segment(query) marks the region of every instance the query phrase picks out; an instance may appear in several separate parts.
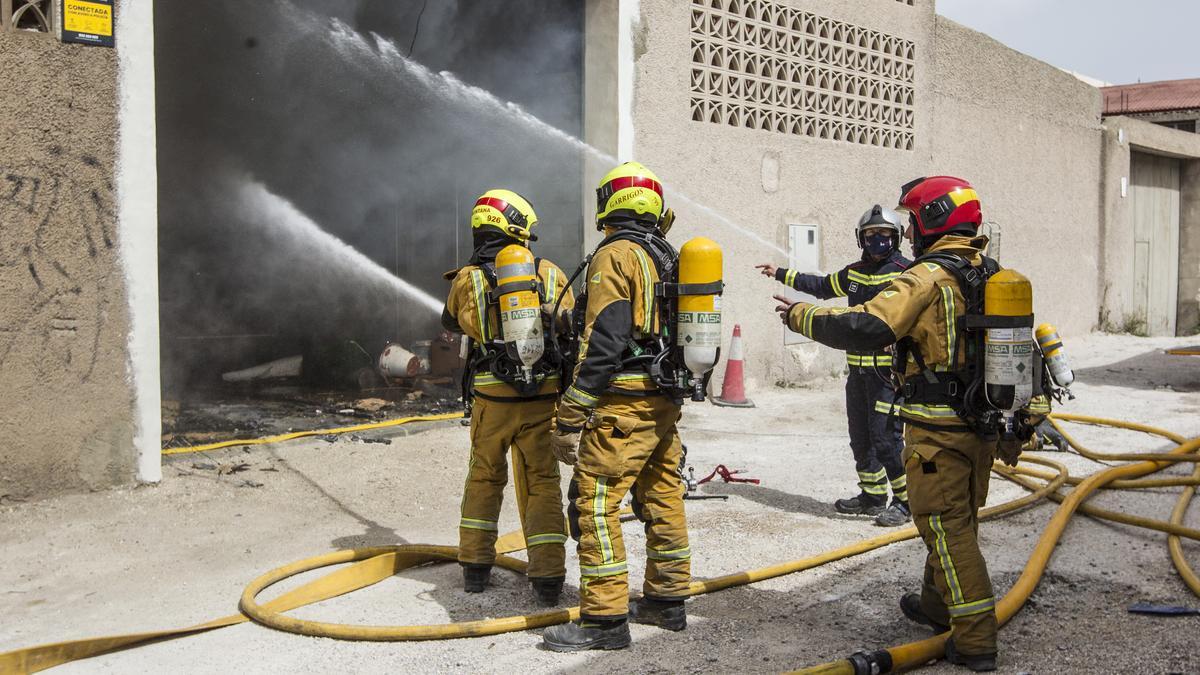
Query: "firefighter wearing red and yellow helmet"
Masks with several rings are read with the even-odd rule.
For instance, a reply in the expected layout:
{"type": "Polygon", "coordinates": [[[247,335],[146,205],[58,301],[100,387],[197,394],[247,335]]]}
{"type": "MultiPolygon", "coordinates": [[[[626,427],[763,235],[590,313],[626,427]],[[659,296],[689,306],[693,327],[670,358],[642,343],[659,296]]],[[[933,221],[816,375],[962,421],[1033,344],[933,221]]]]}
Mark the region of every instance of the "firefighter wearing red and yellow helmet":
{"type": "Polygon", "coordinates": [[[1020,339],[1033,321],[1029,281],[984,256],[988,238],[977,235],[982,219],[978,194],[967,180],[941,176],[914,180],[903,187],[899,207],[910,216],[906,234],[912,240],[916,261],[873,299],[850,308],[825,308],[781,300],[778,310],[789,328],[825,345],[846,350],[873,350],[896,344],[895,370],[903,398],[886,408],[905,422],[904,458],[912,516],[928,549],[922,592],[906,594],[899,603],[905,615],[940,632],[953,629],[946,643],[947,659],[975,670],[994,670],[997,650],[994,593],[978,542],[978,509],[985,503],[994,456],[1014,464],[1022,441],[1049,410],[1048,401],[1032,380],[1019,377],[1039,369],[1031,342],[1020,339]],[[1003,354],[1016,355],[1010,364],[991,360],[999,351],[999,340],[1007,340],[1003,354]]]}
{"type": "Polygon", "coordinates": [[[552,262],[534,257],[528,246],[538,219],[530,203],[514,191],[493,189],[478,198],[471,215],[474,249],[468,265],[445,274],[452,284],[441,320],[446,329],[465,335],[470,346],[467,371],[464,377],[464,401],[470,410],[471,456],[461,507],[459,554],[466,592],[482,592],[490,582],[503,493],[507,477],[507,457],[511,454],[515,492],[529,557],[528,576],[537,600],[546,607],[556,605],[565,579],[565,532],[559,467],[550,447],[551,423],[560,380],[556,351],[546,344],[552,306],[568,311],[575,305],[565,274],[552,262]]]}
{"type": "Polygon", "coordinates": [[[679,472],[684,452],[676,426],[684,397],[703,398],[704,370],[715,363],[716,351],[704,332],[689,332],[689,354],[684,355],[662,310],[674,302],[692,321],[686,302],[707,303],[706,318],[687,325],[698,326],[715,318],[719,346],[719,303],[705,292],[720,293],[720,249],[703,237],[690,241],[679,254],[664,240],[674,215],[664,208],[663,187],[654,173],[634,161],[616,167],[604,177],[597,192],[597,227],[607,235],[589,259],[584,292],[577,306],[578,355],[571,383],[559,400],[553,442],[559,459],[575,466],[568,496],[568,520],[580,557],[580,620],[545,630],[544,645],[555,651],[623,648],[630,644],[629,620],[677,631],[686,628],[684,601],[689,589],[691,556],[684,512],[685,487],[679,472]],[[646,561],[643,597],[630,607],[628,592],[628,562],[618,513],[625,494],[632,492],[634,514],[645,524],[646,561]],[[664,290],[674,281],[683,295],[672,297],[664,290]],[[706,261],[689,267],[689,259],[706,261]]]}

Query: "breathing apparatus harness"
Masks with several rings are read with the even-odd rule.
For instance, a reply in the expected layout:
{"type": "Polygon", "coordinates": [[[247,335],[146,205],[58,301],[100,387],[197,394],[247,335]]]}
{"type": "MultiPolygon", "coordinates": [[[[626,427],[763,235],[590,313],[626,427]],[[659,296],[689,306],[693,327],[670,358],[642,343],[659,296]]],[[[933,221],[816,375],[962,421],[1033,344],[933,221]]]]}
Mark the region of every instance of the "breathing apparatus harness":
{"type": "MultiPolygon", "coordinates": [[[[461,383],[465,414],[469,417],[474,397],[490,398],[484,394],[477,394],[474,390],[474,379],[479,372],[490,372],[499,380],[513,387],[523,400],[550,400],[557,397],[556,393],[537,394],[547,376],[559,373],[561,368],[560,360],[562,353],[556,345],[546,350],[534,366],[532,380],[528,381],[522,377],[523,365],[507,348],[502,321],[497,321],[491,340],[482,343],[469,339],[469,352],[461,383]]],[[[498,284],[495,260],[488,260],[478,264],[490,288],[486,296],[488,307],[498,309],[501,296],[522,291],[536,291],[539,300],[544,304],[546,300],[546,288],[536,273],[533,280],[498,284]]],[[[543,313],[541,319],[547,342],[553,339],[553,321],[543,313]]],[[[540,270],[541,258],[534,258],[534,270],[540,270]]],[[[556,309],[561,300],[561,294],[556,303],[556,309]]]]}
{"type": "MultiPolygon", "coordinates": [[[[946,252],[932,252],[920,256],[912,265],[929,262],[939,265],[955,278],[966,302],[965,314],[957,318],[957,331],[965,337],[965,357],[962,367],[954,369],[958,361],[956,340],[947,345],[950,371],[932,370],[926,363],[919,347],[910,336],[898,340],[892,371],[898,392],[907,404],[942,405],[951,407],[964,424],[960,426],[942,425],[928,425],[906,418],[904,422],[932,430],[971,431],[989,440],[1010,434],[1027,441],[1034,428],[1027,423],[1028,413],[1021,409],[1012,414],[1000,409],[989,399],[985,377],[985,361],[987,354],[985,335],[988,329],[1018,328],[1023,317],[996,316],[984,314],[984,290],[990,278],[1002,269],[993,258],[982,256],[983,264],[976,266],[962,256],[946,252]],[[920,370],[912,377],[903,377],[910,356],[920,370]]],[[[1045,389],[1042,374],[1044,370],[1038,350],[1034,349],[1033,380],[1033,395],[1041,394],[1045,389]]]]}
{"type": "MultiPolygon", "coordinates": [[[[630,241],[641,247],[651,258],[660,279],[653,287],[653,306],[646,308],[648,312],[656,312],[660,327],[658,334],[629,340],[621,359],[620,372],[640,369],[647,373],[659,390],[643,392],[611,388],[610,392],[628,396],[667,395],[680,405],[686,396],[695,401],[703,401],[712,370],[707,371],[701,378],[695,378],[685,364],[682,347],[674,344],[671,332],[679,317],[678,300],[683,295],[722,295],[724,286],[723,281],[700,284],[679,283],[679,254],[656,227],[634,221],[604,238],[591,253],[587,255],[566,284],[570,287],[588,267],[597,252],[607,245],[620,241],[630,241]]],[[[559,363],[564,367],[563,384],[569,380],[578,357],[579,344],[586,322],[587,288],[578,295],[570,324],[571,335],[567,336],[568,353],[557,353],[559,363]]],[[[558,350],[557,322],[551,322],[551,349],[558,350]]],[[[555,304],[553,315],[558,316],[561,296],[555,304]]]]}

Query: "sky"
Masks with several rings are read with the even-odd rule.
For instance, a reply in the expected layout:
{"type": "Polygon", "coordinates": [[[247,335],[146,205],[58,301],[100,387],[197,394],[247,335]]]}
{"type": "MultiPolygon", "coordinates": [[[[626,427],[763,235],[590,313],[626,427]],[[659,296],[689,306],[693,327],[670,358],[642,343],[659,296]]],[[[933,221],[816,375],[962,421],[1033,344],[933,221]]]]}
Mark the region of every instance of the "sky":
{"type": "Polygon", "coordinates": [[[1196,30],[1200,23],[1200,0],[936,0],[938,13],[976,30],[983,32],[1015,49],[1056,66],[1115,84],[1200,77],[1200,59],[1196,54],[1196,30]]]}

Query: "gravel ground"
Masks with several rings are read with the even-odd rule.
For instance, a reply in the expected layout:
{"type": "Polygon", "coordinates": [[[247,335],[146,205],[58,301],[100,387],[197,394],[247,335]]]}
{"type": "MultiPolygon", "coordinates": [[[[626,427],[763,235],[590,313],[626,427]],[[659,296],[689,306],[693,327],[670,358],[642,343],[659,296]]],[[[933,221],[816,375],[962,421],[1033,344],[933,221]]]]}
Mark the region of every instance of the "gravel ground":
{"type": "MultiPolygon", "coordinates": [[[[333,549],[401,542],[455,544],[457,511],[468,451],[466,430],[456,424],[423,424],[382,432],[392,444],[311,440],[168,459],[162,484],[0,507],[0,541],[5,542],[0,586],[0,651],[51,641],[182,626],[233,613],[243,585],[266,569],[333,549]]],[[[689,603],[689,629],[679,634],[634,625],[634,648],[620,652],[561,655],[543,651],[536,632],[426,643],[355,643],[291,635],[248,623],[69,664],[61,672],[307,672],[488,671],[779,672],[923,637],[928,634],[899,615],[895,599],[919,581],[924,546],[914,540],[809,571],[696,598],[689,603]]],[[[854,491],[839,380],[825,380],[802,388],[751,392],[758,406],[750,411],[689,404],[681,426],[698,476],[723,463],[762,480],[762,485],[708,485],[702,491],[730,498],[687,503],[696,577],[709,577],[795,559],[881,533],[867,520],[835,515],[829,503],[854,491]]],[[[1141,601],[1200,606],[1172,570],[1163,535],[1080,518],[1069,528],[1032,600],[1001,633],[1000,672],[1200,672],[1200,617],[1156,618],[1127,614],[1128,604],[1141,601]]],[[[1078,398],[1064,410],[1150,423],[1189,435],[1200,434],[1200,358],[1166,356],[1160,349],[1198,341],[1093,335],[1067,342],[1079,374],[1078,398]]],[[[411,569],[368,589],[297,611],[299,617],[370,624],[412,624],[463,620],[535,611],[524,581],[498,570],[493,589],[479,596],[462,594],[455,565],[411,569]]],[[[1040,505],[982,526],[982,542],[999,593],[1012,586],[1054,506],[1040,505]]],[[[1095,504],[1164,519],[1174,504],[1175,490],[1102,493],[1095,504]]],[[[1159,451],[1170,445],[1139,434],[1079,427],[1079,438],[1097,450],[1159,451]]],[[[629,523],[624,531],[634,568],[642,557],[641,528],[629,523]]],[[[990,503],[1018,497],[1023,491],[996,478],[990,503]]],[[[1079,457],[1051,453],[1081,476],[1099,467],[1079,457]]],[[[500,530],[517,529],[516,511],[506,503],[500,530]]],[[[1194,567],[1200,567],[1200,546],[1184,543],[1194,567]]],[[[1200,524],[1200,506],[1193,506],[1188,523],[1200,524]]],[[[929,672],[953,671],[942,663],[929,672]]]]}

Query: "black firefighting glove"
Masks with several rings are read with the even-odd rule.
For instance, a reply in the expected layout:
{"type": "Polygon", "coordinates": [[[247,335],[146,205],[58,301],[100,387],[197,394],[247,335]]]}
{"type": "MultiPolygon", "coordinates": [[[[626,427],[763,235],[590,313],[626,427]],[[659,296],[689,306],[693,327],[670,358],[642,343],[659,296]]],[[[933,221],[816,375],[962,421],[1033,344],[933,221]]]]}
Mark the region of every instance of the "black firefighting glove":
{"type": "Polygon", "coordinates": [[[1031,419],[1025,412],[1018,412],[1013,420],[1011,429],[1004,431],[1000,436],[997,449],[997,456],[1006,464],[1010,466],[1017,466],[1022,451],[1026,449],[1035,449],[1036,437],[1035,425],[1031,423],[1031,419]]]}
{"type": "Polygon", "coordinates": [[[1026,443],[1014,435],[1005,433],[1000,436],[996,452],[996,456],[1007,465],[1014,467],[1018,465],[1019,458],[1026,443]]]}

